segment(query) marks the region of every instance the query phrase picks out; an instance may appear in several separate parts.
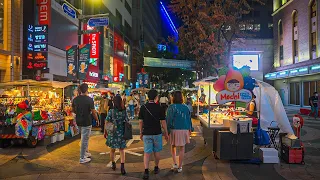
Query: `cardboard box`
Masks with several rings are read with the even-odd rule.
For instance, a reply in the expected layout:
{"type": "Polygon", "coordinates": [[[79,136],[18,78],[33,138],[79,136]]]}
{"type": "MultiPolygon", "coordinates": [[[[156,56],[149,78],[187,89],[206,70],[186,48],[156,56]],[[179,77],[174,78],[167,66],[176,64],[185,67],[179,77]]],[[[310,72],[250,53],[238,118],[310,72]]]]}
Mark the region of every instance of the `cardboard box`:
{"type": "Polygon", "coordinates": [[[242,133],[248,133],[252,132],[252,119],[250,118],[246,118],[246,120],[238,120],[240,121],[232,120],[230,122],[230,130],[233,134],[242,133]]]}
{"type": "Polygon", "coordinates": [[[287,137],[283,136],[285,137],[282,137],[282,143],[287,146],[290,147],[294,148],[298,148],[301,147],[301,143],[300,139],[291,139],[287,137]]]}

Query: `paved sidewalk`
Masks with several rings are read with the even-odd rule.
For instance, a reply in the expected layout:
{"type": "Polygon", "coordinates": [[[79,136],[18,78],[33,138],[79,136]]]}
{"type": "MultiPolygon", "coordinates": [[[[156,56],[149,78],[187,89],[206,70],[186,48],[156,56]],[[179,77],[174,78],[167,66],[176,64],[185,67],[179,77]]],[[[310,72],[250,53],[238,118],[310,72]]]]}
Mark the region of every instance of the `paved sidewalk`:
{"type": "MultiPolygon", "coordinates": [[[[84,165],[79,164],[79,137],[72,138],[59,143],[47,146],[39,146],[33,149],[29,148],[24,145],[16,145],[4,149],[0,149],[0,179],[44,179],[48,180],[53,179],[96,179],[133,180],[142,178],[143,166],[143,144],[137,136],[132,140],[127,143],[128,147],[126,153],[126,169],[128,173],[126,176],[121,176],[119,169],[114,172],[110,169],[109,149],[105,144],[105,140],[100,132],[95,131],[90,140],[89,149],[93,156],[92,162],[84,165]]],[[[160,163],[161,173],[157,175],[153,175],[152,170],[150,179],[188,180],[265,180],[281,180],[286,179],[303,180],[320,179],[320,119],[318,120],[304,116],[305,120],[305,125],[302,131],[302,137],[306,150],[305,161],[306,165],[291,165],[283,163],[274,165],[272,164],[263,164],[259,165],[232,163],[214,159],[210,150],[203,143],[201,128],[198,128],[199,122],[194,119],[194,125],[197,132],[194,133],[190,143],[186,148],[186,158],[183,169],[183,173],[177,174],[170,170],[172,161],[170,157],[170,152],[169,147],[165,142],[163,151],[161,154],[163,159],[160,163]]],[[[297,108],[286,108],[290,120],[297,112],[297,108]]],[[[153,170],[153,163],[150,163],[150,169],[153,170]]],[[[119,153],[117,153],[116,159],[119,159],[119,153]]],[[[119,161],[117,161],[119,167],[119,161]]]]}

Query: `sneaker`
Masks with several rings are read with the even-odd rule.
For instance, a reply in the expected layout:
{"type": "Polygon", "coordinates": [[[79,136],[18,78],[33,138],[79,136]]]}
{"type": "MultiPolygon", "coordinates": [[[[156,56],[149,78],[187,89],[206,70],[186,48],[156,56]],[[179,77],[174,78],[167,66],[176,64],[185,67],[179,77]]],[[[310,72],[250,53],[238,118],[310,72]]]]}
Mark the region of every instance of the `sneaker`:
{"type": "Polygon", "coordinates": [[[143,178],[144,180],[148,180],[149,178],[149,172],[144,172],[143,178]]]}
{"type": "Polygon", "coordinates": [[[85,158],[80,158],[80,164],[82,164],[90,162],[92,160],[90,158],[84,157],[85,158]]]}
{"type": "Polygon", "coordinates": [[[178,168],[177,171],[179,173],[183,172],[182,171],[182,167],[180,168],[178,168]]]}
{"type": "Polygon", "coordinates": [[[171,170],[175,170],[178,169],[178,165],[177,164],[173,164],[171,170]]]}
{"type": "Polygon", "coordinates": [[[159,174],[160,170],[159,167],[155,166],[157,167],[154,167],[154,174],[159,174]]]}
{"type": "Polygon", "coordinates": [[[85,153],[85,157],[90,158],[91,158],[92,154],[91,156],[91,153],[87,152],[85,153]]]}

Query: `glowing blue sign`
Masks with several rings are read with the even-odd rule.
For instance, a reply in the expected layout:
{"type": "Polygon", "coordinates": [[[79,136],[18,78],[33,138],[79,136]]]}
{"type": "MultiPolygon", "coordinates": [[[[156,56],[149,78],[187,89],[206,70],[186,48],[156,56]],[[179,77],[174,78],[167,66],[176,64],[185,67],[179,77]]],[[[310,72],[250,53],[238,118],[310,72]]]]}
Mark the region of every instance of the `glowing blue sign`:
{"type": "Polygon", "coordinates": [[[65,3],[62,5],[62,8],[64,12],[65,13],[69,16],[75,19],[76,17],[76,11],[71,7],[65,3]]]}

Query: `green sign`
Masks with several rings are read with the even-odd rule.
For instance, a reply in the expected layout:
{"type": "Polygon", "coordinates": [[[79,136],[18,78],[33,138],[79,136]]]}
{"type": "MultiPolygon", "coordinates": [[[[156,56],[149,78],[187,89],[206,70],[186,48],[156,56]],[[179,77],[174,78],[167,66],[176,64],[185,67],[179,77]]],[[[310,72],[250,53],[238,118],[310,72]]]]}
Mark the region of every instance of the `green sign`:
{"type": "Polygon", "coordinates": [[[184,60],[166,59],[162,58],[158,58],[144,57],[144,66],[157,67],[170,68],[174,68],[185,69],[190,70],[195,69],[195,61],[184,60]]]}

